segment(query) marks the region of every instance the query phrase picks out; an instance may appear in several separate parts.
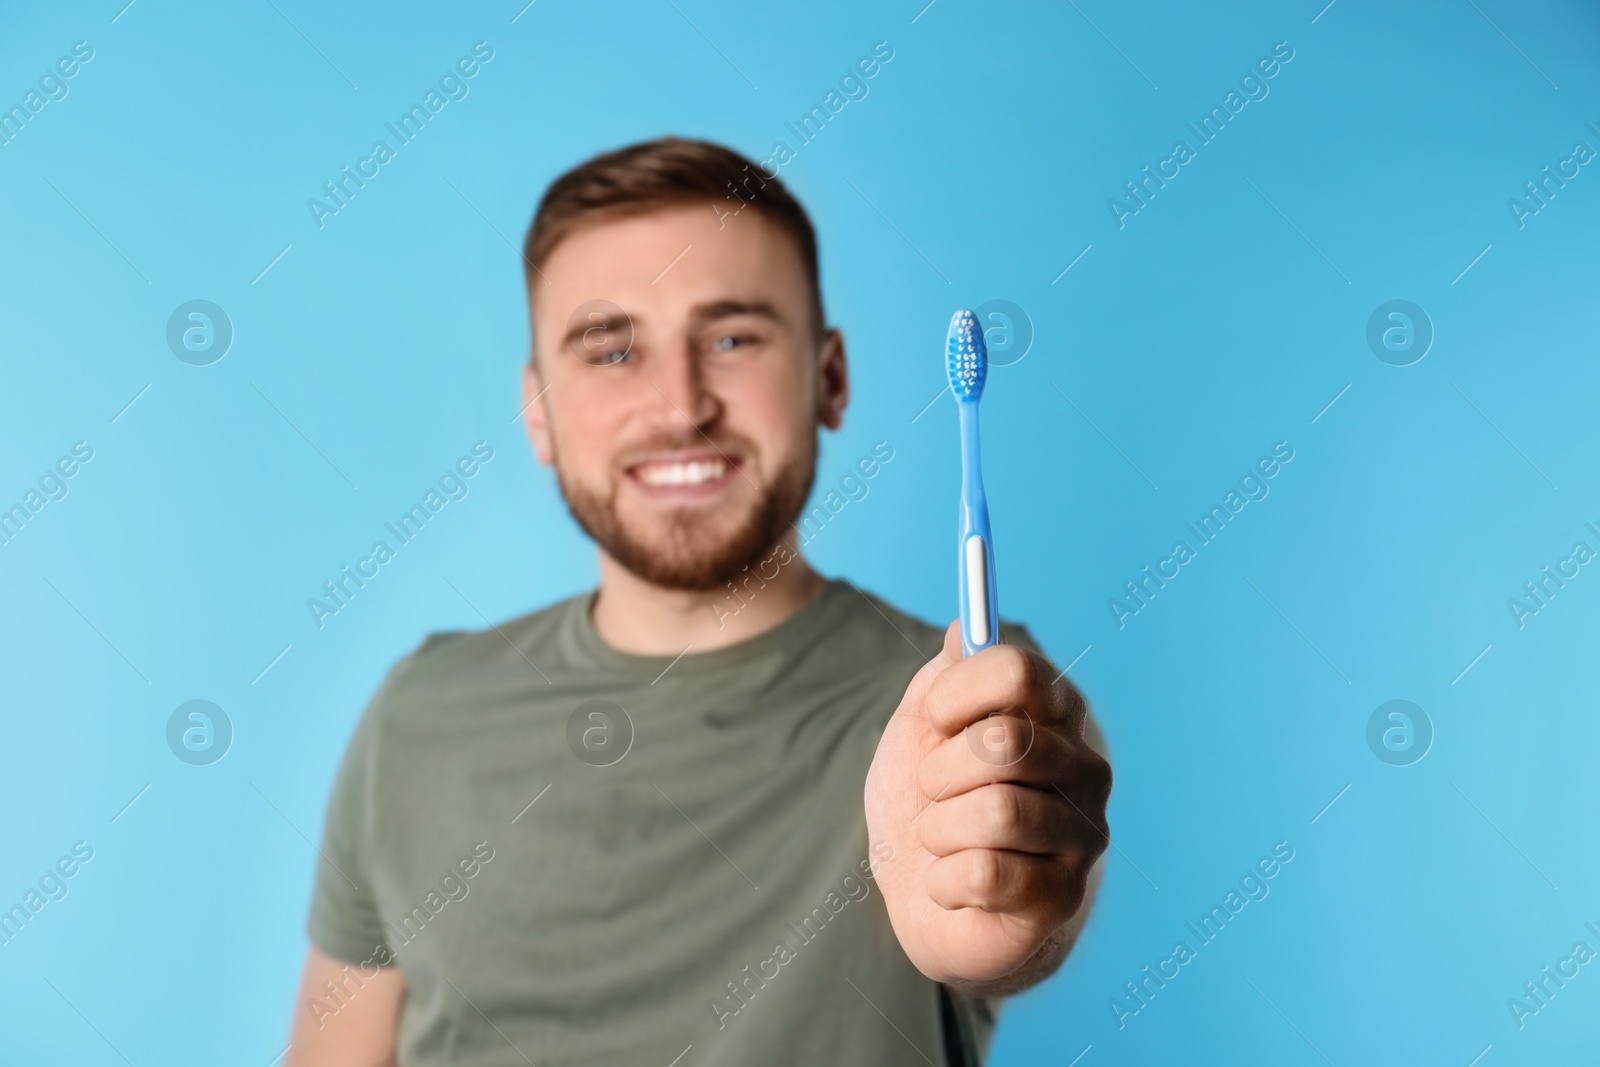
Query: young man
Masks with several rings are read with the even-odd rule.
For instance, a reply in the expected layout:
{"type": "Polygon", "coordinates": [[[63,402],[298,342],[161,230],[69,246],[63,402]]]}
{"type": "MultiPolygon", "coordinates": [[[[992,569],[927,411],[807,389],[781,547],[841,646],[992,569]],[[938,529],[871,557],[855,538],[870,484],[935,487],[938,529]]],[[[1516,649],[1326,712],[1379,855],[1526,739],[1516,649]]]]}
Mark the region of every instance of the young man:
{"type": "Polygon", "coordinates": [[[534,347],[523,381],[526,427],[541,464],[552,466],[571,513],[599,546],[599,590],[481,632],[435,634],[393,668],[356,730],[331,796],[289,1065],[651,1065],[981,1063],[1002,997],[1036,984],[1060,966],[1084,921],[1106,843],[1110,769],[1082,699],[1017,628],[1004,644],[962,660],[956,624],[941,633],[841,581],[824,580],[800,557],[795,525],[813,482],[819,427],[838,428],[849,395],[843,337],[824,323],[812,225],[778,180],[721,146],[669,138],[599,156],[556,180],[541,201],[524,248],[534,347]]]}

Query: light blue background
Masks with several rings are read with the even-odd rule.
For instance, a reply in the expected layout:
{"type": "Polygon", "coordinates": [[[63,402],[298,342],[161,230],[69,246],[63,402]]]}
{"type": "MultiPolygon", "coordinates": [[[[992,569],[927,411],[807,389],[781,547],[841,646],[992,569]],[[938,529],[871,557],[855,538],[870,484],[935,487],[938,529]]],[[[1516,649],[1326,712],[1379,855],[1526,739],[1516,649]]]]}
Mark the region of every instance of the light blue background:
{"type": "Polygon", "coordinates": [[[1520,630],[1505,602],[1597,525],[1600,165],[1589,165],[1519,230],[1506,201],[1580,140],[1600,150],[1600,17],[1581,3],[1153,5],[806,4],[788,12],[687,0],[605,8],[546,0],[430,10],[275,1],[230,6],[9,5],[0,19],[0,103],[12,104],[78,39],[96,56],[0,154],[1,504],[10,505],[80,438],[96,455],[0,554],[3,905],[80,839],[96,856],[0,955],[0,1063],[268,1064],[283,1049],[326,790],[352,724],[387,666],[431,630],[482,626],[577,592],[594,581],[592,554],[512,423],[527,333],[516,244],[547,181],[592,152],[668,132],[713,137],[760,158],[877,40],[895,57],[782,173],[816,218],[829,316],[847,332],[856,389],[845,429],[825,442],[819,487],[883,439],[897,457],[812,545],[815,562],[935,621],[954,614],[955,413],[939,393],[942,332],[953,308],[1006,298],[1026,309],[1037,335],[1030,354],[989,378],[985,446],[1003,611],[1036,633],[1091,697],[1115,750],[1114,844],[1094,921],[1060,976],[1006,1007],[993,1063],[1455,1064],[1573,1063],[1600,1035],[1600,963],[1591,963],[1519,1031],[1505,1002],[1600,924],[1596,636],[1600,567],[1589,565],[1520,630]],[[319,633],[304,603],[480,438],[497,454],[457,501],[319,633]],[[429,127],[319,232],[304,204],[479,39],[496,55],[429,127]],[[1280,439],[1296,450],[1270,488],[1120,631],[1106,604],[1280,439]],[[1107,1004],[1280,840],[1296,858],[1122,1030],[1107,1004]],[[1105,205],[1282,40],[1295,59],[1122,230],[1105,205]],[[237,335],[225,360],[196,369],[167,351],[167,315],[195,297],[227,308],[237,335]],[[1364,740],[1372,709],[1399,697],[1423,706],[1437,731],[1430,753],[1409,768],[1380,763],[1364,740]],[[1393,297],[1425,307],[1437,336],[1421,363],[1396,369],[1366,347],[1367,315],[1393,297]],[[236,735],[221,763],[191,768],[165,747],[167,715],[196,697],[225,707],[236,735]]]}

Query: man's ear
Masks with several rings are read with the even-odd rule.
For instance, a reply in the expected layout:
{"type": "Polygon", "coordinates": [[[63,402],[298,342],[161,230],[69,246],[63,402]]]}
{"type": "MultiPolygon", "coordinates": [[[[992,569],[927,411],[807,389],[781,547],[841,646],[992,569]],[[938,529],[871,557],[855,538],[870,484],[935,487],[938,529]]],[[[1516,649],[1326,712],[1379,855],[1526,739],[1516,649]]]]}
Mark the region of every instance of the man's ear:
{"type": "Polygon", "coordinates": [[[816,388],[818,421],[829,430],[837,430],[842,424],[843,414],[849,400],[849,380],[845,349],[842,333],[836,329],[828,329],[824,336],[819,353],[816,388]]]}
{"type": "Polygon", "coordinates": [[[535,358],[530,358],[523,371],[522,384],[523,422],[537,459],[541,465],[550,466],[553,461],[553,451],[546,408],[541,394],[549,387],[543,382],[535,358]]]}

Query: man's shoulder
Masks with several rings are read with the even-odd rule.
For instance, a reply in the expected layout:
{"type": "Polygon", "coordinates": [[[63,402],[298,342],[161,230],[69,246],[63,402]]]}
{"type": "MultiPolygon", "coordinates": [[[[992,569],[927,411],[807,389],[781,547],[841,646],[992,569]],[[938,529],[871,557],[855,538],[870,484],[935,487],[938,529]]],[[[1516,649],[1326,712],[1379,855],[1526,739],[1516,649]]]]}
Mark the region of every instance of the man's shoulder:
{"type": "Polygon", "coordinates": [[[450,630],[429,632],[415,648],[392,665],[373,703],[377,704],[403,691],[458,685],[467,680],[502,667],[522,668],[537,677],[541,666],[547,666],[560,645],[563,628],[589,594],[579,594],[516,617],[474,630],[450,630]]]}

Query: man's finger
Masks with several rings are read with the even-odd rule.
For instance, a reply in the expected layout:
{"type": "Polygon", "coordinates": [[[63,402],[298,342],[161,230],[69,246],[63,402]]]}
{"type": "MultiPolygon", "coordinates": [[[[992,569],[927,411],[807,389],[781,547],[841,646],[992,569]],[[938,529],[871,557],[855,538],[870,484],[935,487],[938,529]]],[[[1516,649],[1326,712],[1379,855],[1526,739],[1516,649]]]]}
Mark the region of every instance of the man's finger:
{"type": "Polygon", "coordinates": [[[993,849],[969,849],[935,860],[925,872],[925,883],[930,900],[948,910],[971,907],[990,912],[1004,912],[1022,916],[1046,929],[1058,926],[1076,912],[1084,894],[1087,865],[1071,857],[1044,857],[993,849]]]}
{"type": "Polygon", "coordinates": [[[1079,775],[1099,776],[1090,761],[1105,762],[1083,744],[1069,740],[1056,730],[1037,726],[1028,720],[1001,715],[975,724],[959,735],[939,741],[923,757],[917,768],[917,786],[927,800],[944,800],[988,784],[1008,782],[1049,790],[1057,784],[1082,805],[1074,786],[1079,775]]]}
{"type": "Polygon", "coordinates": [[[967,849],[998,849],[1041,855],[1054,855],[1075,844],[1082,833],[1083,818],[1074,811],[1061,794],[1004,783],[984,786],[932,804],[918,816],[916,825],[922,846],[935,856],[946,856],[967,849]]]}
{"type": "Polygon", "coordinates": [[[923,703],[931,727],[940,735],[949,738],[990,713],[1020,708],[1026,710],[1034,721],[1041,724],[1069,723],[1082,717],[1082,700],[1065,680],[1056,681],[1056,673],[1044,658],[1015,646],[996,645],[949,665],[932,680],[923,703]]]}

